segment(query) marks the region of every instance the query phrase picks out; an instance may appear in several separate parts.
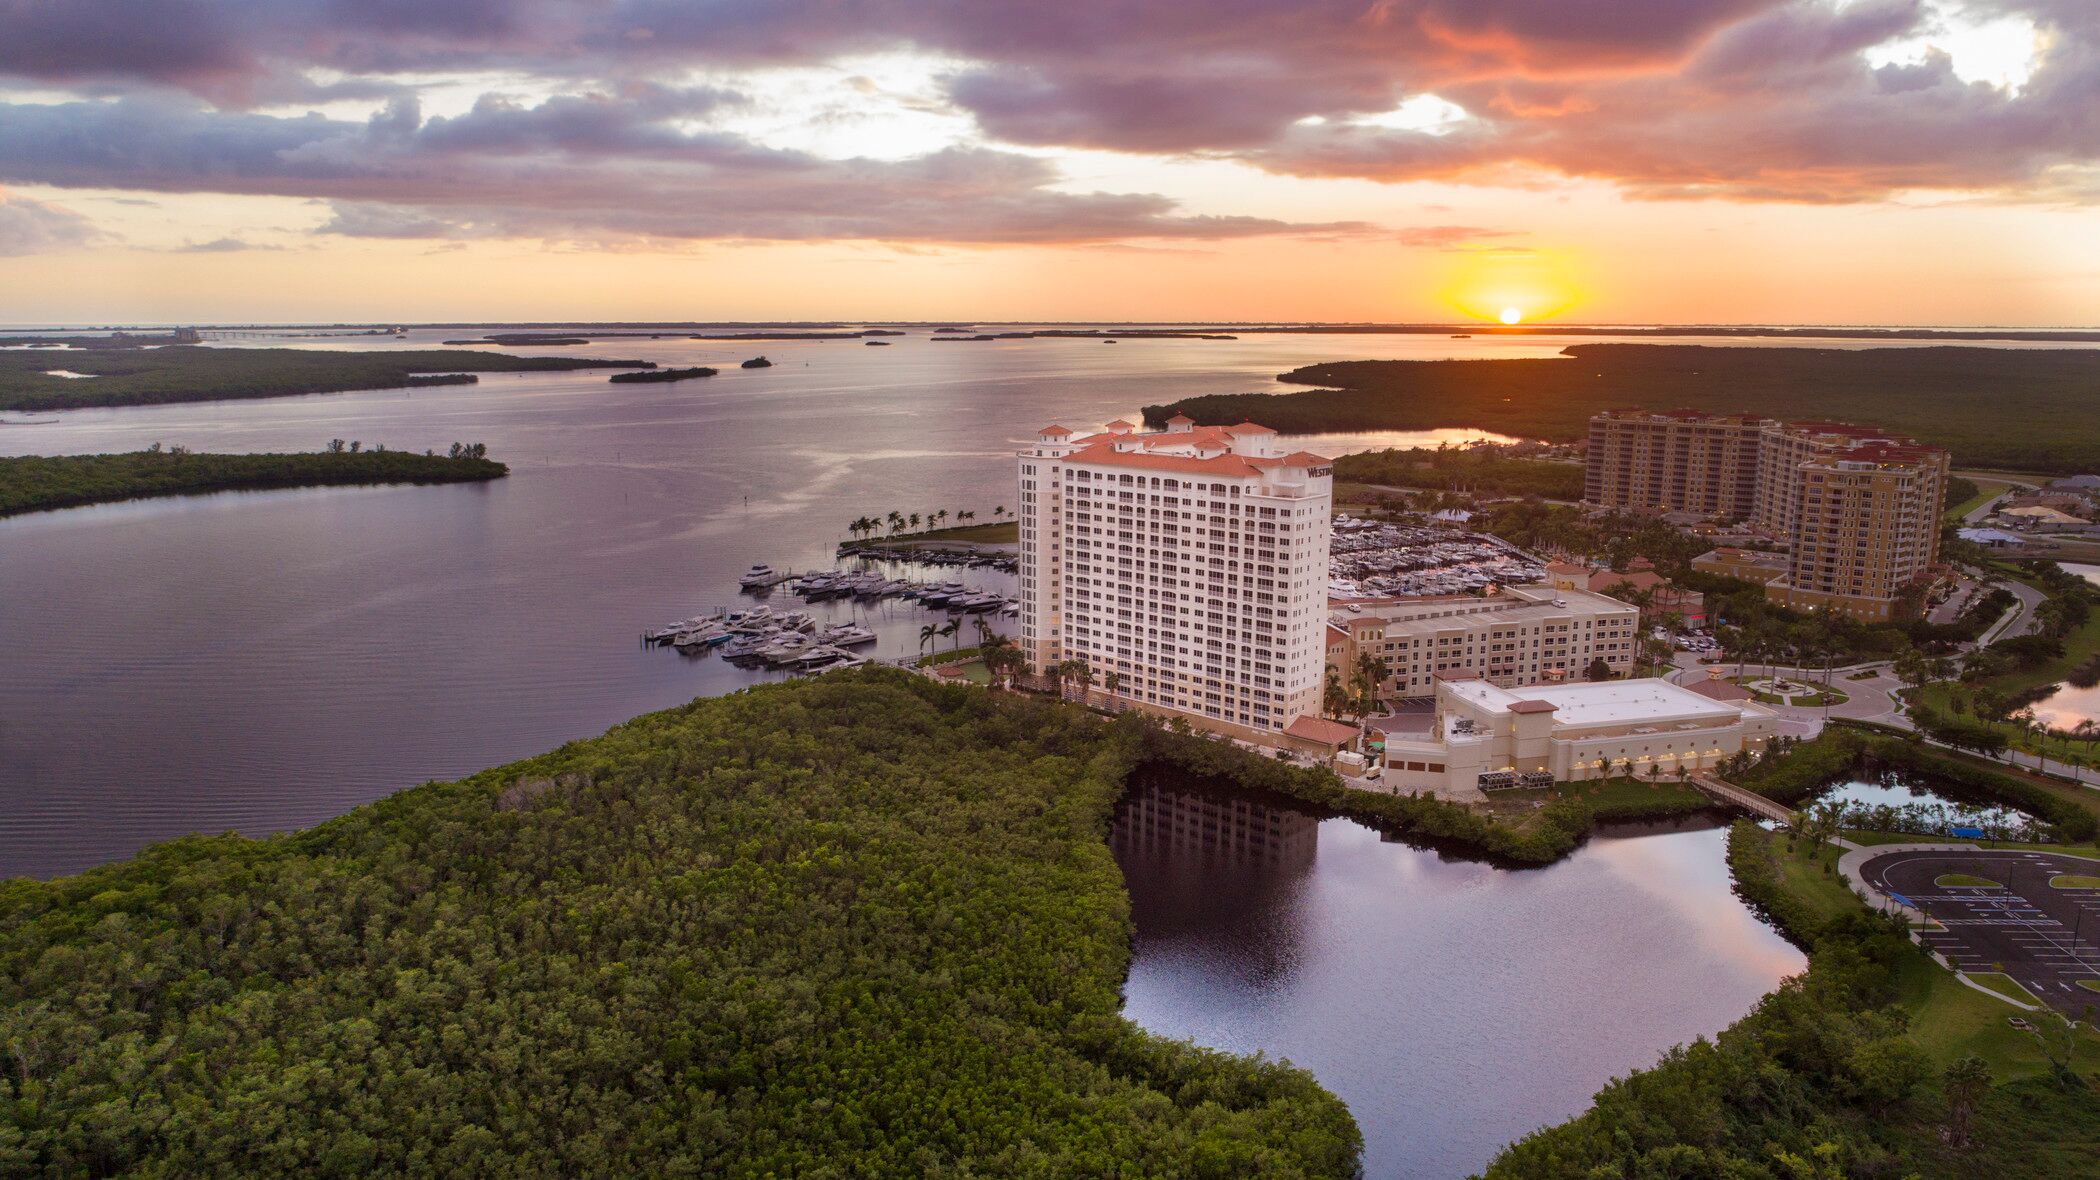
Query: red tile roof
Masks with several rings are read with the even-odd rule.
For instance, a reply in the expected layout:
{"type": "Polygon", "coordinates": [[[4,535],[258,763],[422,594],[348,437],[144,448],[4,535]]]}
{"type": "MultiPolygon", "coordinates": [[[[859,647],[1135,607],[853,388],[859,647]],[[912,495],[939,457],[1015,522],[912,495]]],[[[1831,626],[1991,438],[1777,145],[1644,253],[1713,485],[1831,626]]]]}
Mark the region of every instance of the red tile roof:
{"type": "Polygon", "coordinates": [[[1508,712],[1515,714],[1526,714],[1549,713],[1557,710],[1557,706],[1550,702],[1537,700],[1520,700],[1509,704],[1508,712]]]}
{"type": "Polygon", "coordinates": [[[1292,720],[1282,731],[1288,736],[1321,744],[1339,747],[1358,737],[1358,729],[1353,726],[1309,715],[1300,715],[1292,720]]]}
{"type": "Polygon", "coordinates": [[[1043,428],[1037,432],[1039,436],[1070,436],[1074,432],[1060,425],[1053,424],[1043,428]]]}

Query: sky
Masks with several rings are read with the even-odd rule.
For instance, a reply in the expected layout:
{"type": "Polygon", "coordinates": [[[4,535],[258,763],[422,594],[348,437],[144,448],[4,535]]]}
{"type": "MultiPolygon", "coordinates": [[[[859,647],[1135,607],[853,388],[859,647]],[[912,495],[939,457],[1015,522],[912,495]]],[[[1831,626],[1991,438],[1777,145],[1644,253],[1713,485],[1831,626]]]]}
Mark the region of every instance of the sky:
{"type": "Polygon", "coordinates": [[[2100,325],[2100,1],[2080,0],[726,0],[0,0],[0,322],[407,322],[437,320],[1239,320],[2100,325]]]}

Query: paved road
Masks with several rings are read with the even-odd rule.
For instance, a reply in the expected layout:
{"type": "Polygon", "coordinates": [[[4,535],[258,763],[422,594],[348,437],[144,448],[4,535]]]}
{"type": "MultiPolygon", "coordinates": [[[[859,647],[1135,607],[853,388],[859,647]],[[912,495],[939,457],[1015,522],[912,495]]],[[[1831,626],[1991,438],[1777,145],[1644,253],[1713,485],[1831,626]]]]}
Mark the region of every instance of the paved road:
{"type": "Polygon", "coordinates": [[[1872,857],[1859,866],[1866,883],[1882,893],[1909,904],[1935,921],[1919,933],[1924,943],[1966,973],[2003,971],[2049,1005],[2074,1014],[2088,1004],[2100,1005],[2100,993],[2079,986],[2081,980],[2100,981],[2100,890],[2056,889],[2049,882],[2059,874],[2100,875],[2100,862],[2056,853],[1948,849],[1900,851],[1872,857]],[[2003,888],[1940,886],[1936,881],[1953,873],[1997,881],[2003,888]]]}
{"type": "Polygon", "coordinates": [[[2023,636],[2032,632],[2038,624],[2037,609],[2048,598],[2044,592],[2024,583],[2008,581],[2001,585],[2018,600],[2020,605],[2017,614],[2013,614],[2009,624],[2002,618],[1980,637],[1979,644],[1985,646],[2007,639],[2023,636]]]}

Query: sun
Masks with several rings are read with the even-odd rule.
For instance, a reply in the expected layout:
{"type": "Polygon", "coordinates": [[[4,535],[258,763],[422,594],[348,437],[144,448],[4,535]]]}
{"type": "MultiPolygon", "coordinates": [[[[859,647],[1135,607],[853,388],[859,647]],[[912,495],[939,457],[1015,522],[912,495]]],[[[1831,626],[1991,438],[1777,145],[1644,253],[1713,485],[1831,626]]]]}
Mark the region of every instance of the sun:
{"type": "Polygon", "coordinates": [[[1500,311],[1498,317],[1501,323],[1507,325],[1516,325],[1523,319],[1521,310],[1514,306],[1505,306],[1500,311]]]}

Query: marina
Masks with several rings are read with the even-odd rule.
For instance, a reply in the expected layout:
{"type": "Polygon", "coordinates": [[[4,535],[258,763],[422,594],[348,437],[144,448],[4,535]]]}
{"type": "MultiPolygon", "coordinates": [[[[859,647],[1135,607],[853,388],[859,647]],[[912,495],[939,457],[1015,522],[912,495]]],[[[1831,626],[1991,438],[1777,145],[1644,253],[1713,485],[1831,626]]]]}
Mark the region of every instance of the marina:
{"type": "MultiPolygon", "coordinates": [[[[694,658],[712,653],[738,665],[811,673],[868,663],[868,657],[855,651],[878,642],[877,632],[852,620],[821,623],[808,609],[777,610],[767,603],[719,607],[640,632],[643,646],[665,646],[694,658]]],[[[894,600],[953,616],[1018,615],[1018,604],[1009,595],[956,581],[924,582],[888,575],[877,569],[832,569],[792,574],[759,562],[737,579],[740,591],[760,597],[779,589],[810,604],[845,601],[858,605],[894,600]]]]}
{"type": "Polygon", "coordinates": [[[1330,554],[1330,595],[1345,598],[1432,595],[1478,592],[1492,585],[1528,584],[1546,580],[1545,564],[1497,537],[1450,528],[1382,523],[1337,514],[1334,520],[1330,554]]]}

